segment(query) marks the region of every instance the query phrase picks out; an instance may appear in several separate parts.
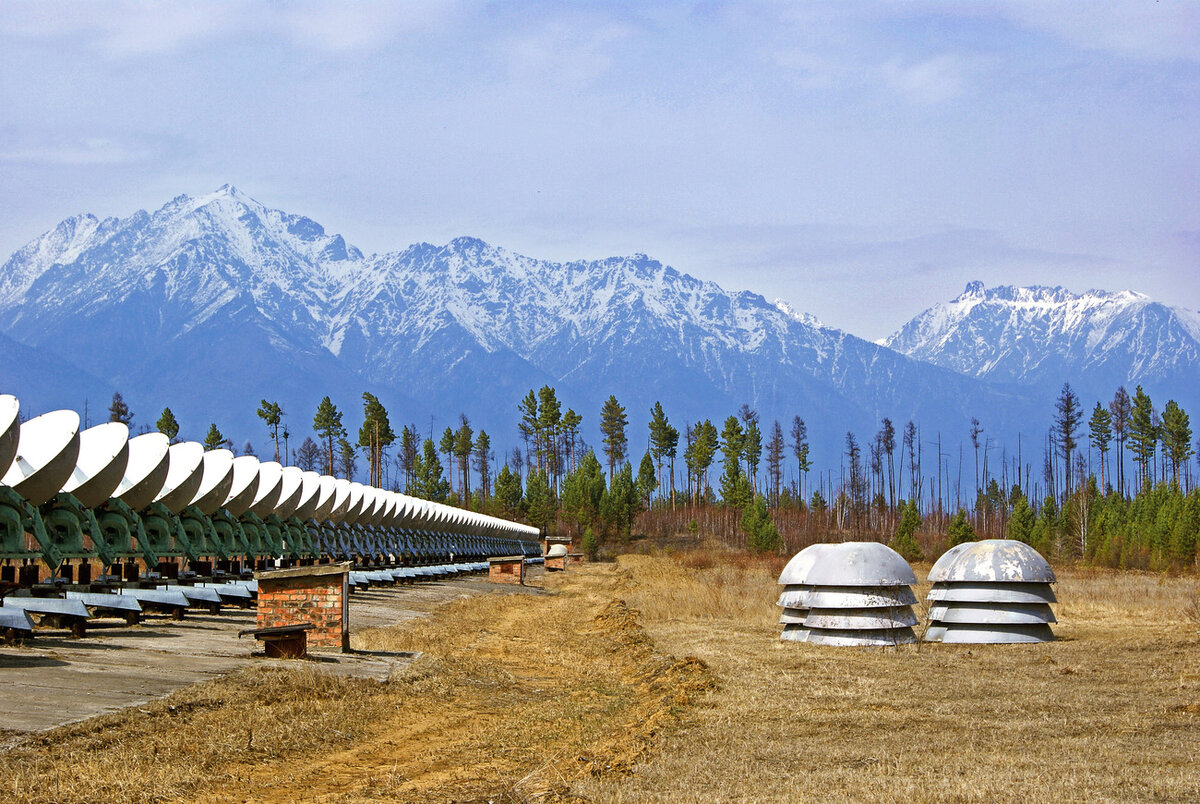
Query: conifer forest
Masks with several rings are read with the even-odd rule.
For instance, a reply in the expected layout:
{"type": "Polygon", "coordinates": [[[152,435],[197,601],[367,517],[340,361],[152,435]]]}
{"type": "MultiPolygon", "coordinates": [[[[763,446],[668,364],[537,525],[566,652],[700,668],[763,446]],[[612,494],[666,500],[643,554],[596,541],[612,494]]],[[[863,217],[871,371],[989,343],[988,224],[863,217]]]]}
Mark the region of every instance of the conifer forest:
{"type": "MultiPolygon", "coordinates": [[[[589,445],[581,435],[585,415],[564,404],[552,386],[529,391],[514,412],[516,439],[506,449],[485,430],[475,430],[466,411],[439,432],[435,424],[395,426],[378,397],[363,392],[358,431],[349,430],[347,414],[327,395],[313,414],[292,416],[265,398],[258,412],[275,457],[284,463],[532,524],[548,533],[570,534],[592,556],[621,549],[640,538],[715,538],[731,546],[789,553],[814,542],[862,539],[885,541],[911,560],[932,559],[954,544],[982,538],[1012,538],[1028,543],[1049,558],[1110,567],[1162,570],[1196,567],[1200,526],[1200,442],[1195,441],[1188,414],[1172,399],[1160,407],[1141,389],[1117,388],[1110,400],[1081,400],[1067,382],[1046,416],[1043,432],[1000,446],[986,437],[986,420],[975,417],[966,433],[931,432],[918,421],[881,420],[875,433],[845,432],[844,449],[836,456],[812,454],[802,411],[789,422],[763,421],[749,405],[699,422],[674,422],[659,402],[640,416],[611,395],[595,413],[601,442],[589,445]]],[[[175,439],[180,425],[168,407],[157,420],[156,429],[175,439]]],[[[109,410],[110,419],[131,422],[134,416],[118,392],[109,410]]],[[[238,448],[212,422],[204,446],[238,448]]],[[[240,451],[255,452],[248,440],[240,451]]]]}

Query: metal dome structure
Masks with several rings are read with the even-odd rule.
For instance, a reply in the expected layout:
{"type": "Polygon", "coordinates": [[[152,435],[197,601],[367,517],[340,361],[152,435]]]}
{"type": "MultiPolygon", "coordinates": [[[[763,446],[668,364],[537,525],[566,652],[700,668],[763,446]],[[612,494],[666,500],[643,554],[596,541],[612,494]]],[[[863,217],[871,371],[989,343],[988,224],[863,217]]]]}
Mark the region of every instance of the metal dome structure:
{"type": "Polygon", "coordinates": [[[885,545],[873,542],[812,545],[797,553],[786,565],[777,582],[784,588],[776,604],[784,608],[779,621],[784,626],[781,639],[837,646],[862,646],[907,644],[917,641],[911,627],[918,622],[910,607],[917,601],[910,588],[917,581],[910,567],[899,554],[885,545]]]}
{"type": "Polygon", "coordinates": [[[957,545],[938,559],[930,570],[928,580],[933,584],[927,597],[931,603],[925,640],[962,644],[1002,644],[1047,642],[1055,639],[1050,624],[1057,621],[1049,604],[1057,602],[1051,586],[1057,580],[1048,562],[1029,545],[1016,540],[985,540],[957,545]]]}

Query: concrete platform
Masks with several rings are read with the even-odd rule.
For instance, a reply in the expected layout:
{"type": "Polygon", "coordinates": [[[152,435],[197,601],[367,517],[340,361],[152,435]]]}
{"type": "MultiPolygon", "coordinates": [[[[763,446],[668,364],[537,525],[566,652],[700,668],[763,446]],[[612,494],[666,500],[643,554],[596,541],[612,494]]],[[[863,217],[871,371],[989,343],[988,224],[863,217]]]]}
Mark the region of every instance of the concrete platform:
{"type": "MultiPolygon", "coordinates": [[[[290,661],[266,659],[257,640],[237,637],[238,632],[256,626],[254,610],[224,609],[219,616],[189,612],[183,622],[149,614],[141,624],[130,626],[118,619],[89,620],[88,637],[72,639],[67,631],[38,631],[34,639],[21,646],[0,646],[0,734],[39,731],[162,697],[179,688],[256,664],[286,665],[290,661]]],[[[351,595],[351,633],[364,628],[385,626],[427,615],[448,601],[485,593],[537,593],[541,590],[491,583],[472,575],[462,578],[412,586],[380,587],[351,595]]],[[[293,660],[331,672],[383,680],[395,669],[417,658],[411,655],[311,651],[308,660],[293,660]]]]}

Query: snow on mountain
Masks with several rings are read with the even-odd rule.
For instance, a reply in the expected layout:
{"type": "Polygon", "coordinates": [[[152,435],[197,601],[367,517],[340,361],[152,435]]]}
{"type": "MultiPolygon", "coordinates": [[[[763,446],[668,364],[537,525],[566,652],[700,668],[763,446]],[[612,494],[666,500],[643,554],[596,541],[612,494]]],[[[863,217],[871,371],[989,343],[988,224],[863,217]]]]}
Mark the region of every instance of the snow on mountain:
{"type": "Polygon", "coordinates": [[[1060,287],[986,287],[980,282],[971,282],[958,297],[921,313],[882,343],[911,357],[989,381],[1054,391],[1066,380],[1092,400],[1108,400],[1118,385],[1140,385],[1183,400],[1200,400],[1200,384],[1196,379],[1200,361],[1200,313],[1169,306],[1132,291],[1113,292],[1093,290],[1077,294],[1060,287]]]}
{"type": "MultiPolygon", "coordinates": [[[[378,394],[398,422],[441,429],[463,412],[492,432],[499,447],[516,443],[516,404],[528,389],[553,384],[564,403],[583,414],[585,435],[595,442],[599,404],[612,393],[629,409],[631,452],[644,450],[643,422],[657,400],[677,424],[711,417],[717,424],[745,401],[767,421],[805,417],[817,452],[835,465],[847,429],[868,437],[886,415],[899,424],[912,417],[930,429],[965,433],[971,415],[986,415],[989,433],[999,438],[1047,417],[1045,398],[975,371],[964,377],[963,366],[918,348],[923,340],[897,333],[894,349],[911,350],[912,357],[825,326],[787,304],[699,280],[642,254],[560,263],[523,256],[466,236],[441,246],[421,242],[398,252],[366,255],[310,219],[268,208],[228,185],[206,196],[179,196],[154,212],[101,220],[87,215],[69,219],[12,255],[0,273],[0,331],[54,365],[66,365],[121,390],[147,425],[169,404],[192,438],[214,421],[236,439],[264,440],[266,431],[253,413],[263,397],[282,402],[295,438],[303,437],[319,397],[330,394],[353,422],[363,390],[378,394]]],[[[992,304],[981,286],[911,326],[930,339],[992,304]]],[[[1041,290],[1007,289],[1021,303],[1011,326],[1042,326],[1034,311],[1055,308],[1041,290]]],[[[1096,314],[1081,308],[1047,329],[1073,331],[1096,314]]],[[[947,332],[940,348],[950,354],[969,338],[947,332]]],[[[1019,362],[1036,368],[1038,349],[1032,347],[1019,362]]],[[[1183,344],[1192,322],[1172,329],[1183,344]]],[[[0,365],[0,386],[12,384],[12,375],[0,365]]],[[[1163,342],[1158,362],[1169,363],[1169,343],[1163,342]]],[[[1145,317],[1143,339],[1158,337],[1145,317]]]]}

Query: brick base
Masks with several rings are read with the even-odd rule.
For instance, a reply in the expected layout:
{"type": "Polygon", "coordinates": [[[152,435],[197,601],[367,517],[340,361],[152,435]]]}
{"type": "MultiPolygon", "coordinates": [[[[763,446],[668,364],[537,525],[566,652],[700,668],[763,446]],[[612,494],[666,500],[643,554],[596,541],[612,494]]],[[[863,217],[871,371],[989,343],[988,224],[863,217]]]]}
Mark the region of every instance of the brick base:
{"type": "Polygon", "coordinates": [[[257,627],[262,628],[311,623],[315,628],[307,634],[308,646],[315,648],[331,648],[349,650],[349,621],[347,583],[350,563],[343,563],[265,571],[254,573],[259,582],[257,616],[257,627]]]}
{"type": "Polygon", "coordinates": [[[525,564],[523,555],[512,557],[499,557],[489,559],[489,570],[488,581],[496,583],[510,583],[523,584],[524,580],[525,564]]]}
{"type": "Polygon", "coordinates": [[[547,557],[544,561],[544,566],[547,571],[562,571],[566,569],[567,556],[559,556],[555,557],[547,557]]]}

